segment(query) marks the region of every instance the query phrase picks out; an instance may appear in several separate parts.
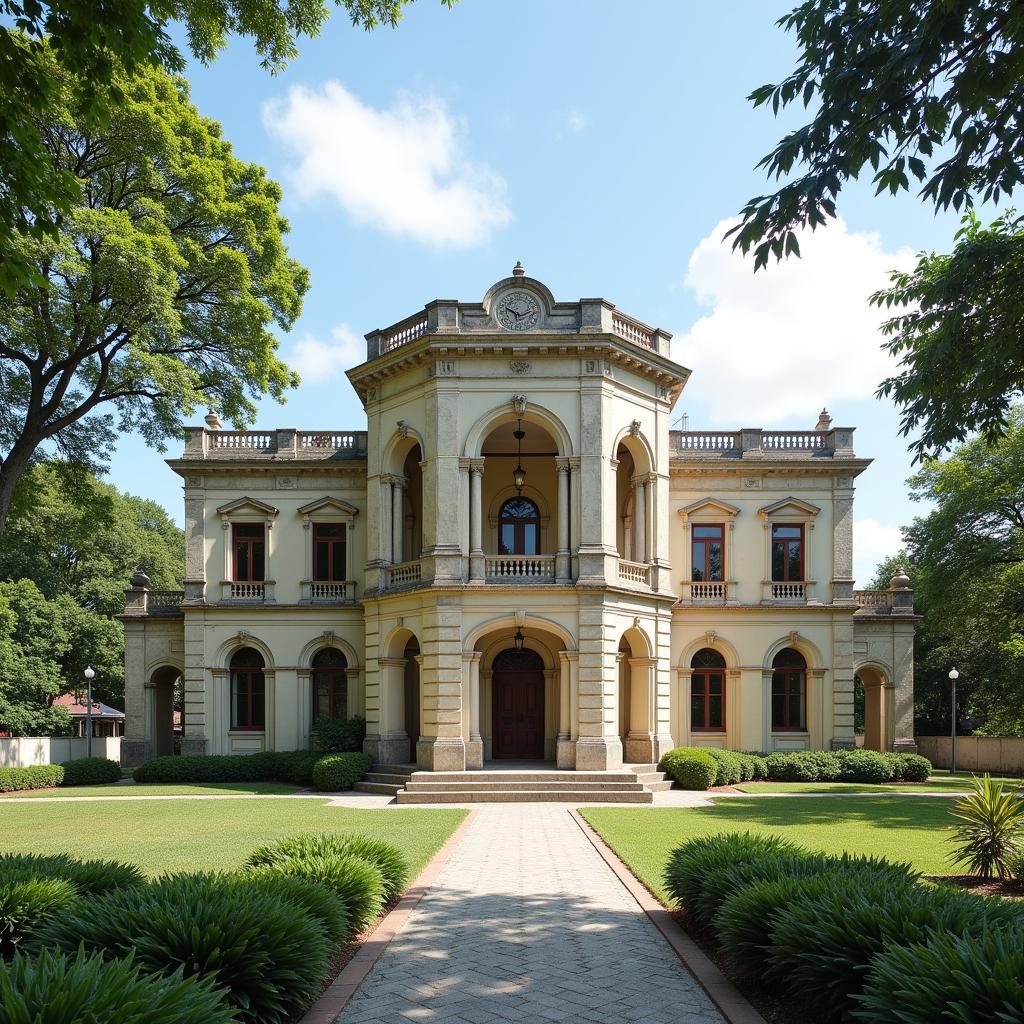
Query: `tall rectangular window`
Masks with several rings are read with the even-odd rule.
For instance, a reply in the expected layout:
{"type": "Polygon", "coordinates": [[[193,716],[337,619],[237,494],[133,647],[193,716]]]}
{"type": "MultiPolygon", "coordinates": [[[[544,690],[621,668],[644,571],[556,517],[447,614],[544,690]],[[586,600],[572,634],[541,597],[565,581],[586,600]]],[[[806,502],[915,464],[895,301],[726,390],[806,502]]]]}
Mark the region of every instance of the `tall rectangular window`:
{"type": "Polygon", "coordinates": [[[253,524],[237,523],[232,525],[233,563],[234,582],[261,582],[265,580],[265,526],[261,523],[253,524]]]}
{"type": "Polygon", "coordinates": [[[724,525],[692,525],[691,550],[692,580],[696,582],[713,581],[722,581],[724,577],[724,525]]]}
{"type": "Polygon", "coordinates": [[[344,524],[316,523],[313,527],[313,579],[317,581],[334,582],[342,582],[346,580],[346,528],[344,524]]]}
{"type": "Polygon", "coordinates": [[[804,527],[800,525],[792,525],[772,524],[771,568],[773,581],[804,581],[804,562],[803,539],[804,527]]]}

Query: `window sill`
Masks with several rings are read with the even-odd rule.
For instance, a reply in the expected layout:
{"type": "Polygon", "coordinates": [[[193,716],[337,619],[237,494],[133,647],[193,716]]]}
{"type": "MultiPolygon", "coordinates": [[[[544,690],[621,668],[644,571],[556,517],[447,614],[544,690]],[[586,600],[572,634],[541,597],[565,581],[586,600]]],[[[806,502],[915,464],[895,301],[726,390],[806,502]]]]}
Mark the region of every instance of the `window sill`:
{"type": "Polygon", "coordinates": [[[262,735],[266,734],[265,728],[254,728],[250,729],[241,727],[236,727],[229,729],[228,735],[243,735],[247,736],[262,735]]]}
{"type": "Polygon", "coordinates": [[[797,736],[801,736],[805,737],[809,736],[809,730],[797,728],[792,729],[774,728],[771,733],[772,736],[788,737],[797,736]]]}

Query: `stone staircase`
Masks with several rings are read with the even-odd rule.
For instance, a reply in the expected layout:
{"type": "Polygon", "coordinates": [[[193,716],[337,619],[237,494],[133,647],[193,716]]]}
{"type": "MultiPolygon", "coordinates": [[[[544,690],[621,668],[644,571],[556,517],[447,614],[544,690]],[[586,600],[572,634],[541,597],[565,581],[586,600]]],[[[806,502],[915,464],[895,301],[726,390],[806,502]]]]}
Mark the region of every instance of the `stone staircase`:
{"type": "Polygon", "coordinates": [[[394,793],[397,803],[405,805],[450,803],[523,802],[624,803],[651,804],[654,792],[670,789],[672,784],[654,764],[624,766],[622,770],[585,772],[549,770],[506,769],[458,772],[438,772],[418,771],[409,766],[378,766],[355,788],[365,792],[394,793]]]}

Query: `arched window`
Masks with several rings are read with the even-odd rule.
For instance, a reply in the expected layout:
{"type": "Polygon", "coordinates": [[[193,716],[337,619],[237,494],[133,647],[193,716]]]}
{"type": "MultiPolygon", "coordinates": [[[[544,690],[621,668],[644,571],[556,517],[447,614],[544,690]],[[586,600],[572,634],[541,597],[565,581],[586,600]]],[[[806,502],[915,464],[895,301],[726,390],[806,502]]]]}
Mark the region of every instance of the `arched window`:
{"type": "Polygon", "coordinates": [[[312,660],[312,670],[313,718],[347,718],[347,661],[343,653],[336,648],[330,647],[319,650],[312,660]]]}
{"type": "Polygon", "coordinates": [[[539,535],[540,519],[537,507],[531,500],[521,497],[516,497],[505,502],[501,509],[499,519],[499,555],[539,555],[539,535]]]}
{"type": "Polygon", "coordinates": [[[779,731],[806,731],[806,661],[799,652],[791,648],[786,648],[779,652],[773,660],[772,691],[772,729],[779,731]]]}
{"type": "Polygon", "coordinates": [[[264,659],[257,650],[248,647],[238,650],[230,661],[231,730],[263,731],[265,727],[265,690],[264,659]]]}
{"type": "Polygon", "coordinates": [[[691,661],[691,731],[725,731],[725,660],[719,652],[709,648],[703,648],[695,653],[691,661]]]}

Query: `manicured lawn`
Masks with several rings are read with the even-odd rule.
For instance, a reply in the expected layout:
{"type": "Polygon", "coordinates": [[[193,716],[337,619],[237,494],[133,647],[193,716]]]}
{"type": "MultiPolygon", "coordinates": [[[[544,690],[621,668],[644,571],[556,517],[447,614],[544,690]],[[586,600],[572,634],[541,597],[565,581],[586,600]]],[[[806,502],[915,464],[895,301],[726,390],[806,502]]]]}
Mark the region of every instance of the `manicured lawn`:
{"type": "MultiPolygon", "coordinates": [[[[969,773],[958,773],[954,775],[945,772],[929,777],[927,784],[906,784],[822,783],[755,782],[741,784],[735,788],[747,793],[832,793],[855,792],[939,792],[957,793],[970,791],[973,775],[969,773]]],[[[1024,786],[1024,780],[1018,778],[996,777],[996,781],[1001,781],[1009,788],[1015,789],[1024,786]]]]}
{"type": "Polygon", "coordinates": [[[720,797],[712,806],[697,808],[584,808],[579,811],[644,884],[663,902],[667,901],[661,875],[672,849],[687,839],[704,834],[731,831],[772,832],[810,849],[833,854],[875,854],[910,863],[925,874],[950,874],[957,869],[946,859],[949,845],[946,841],[952,821],[947,800],[868,796],[799,800],[720,797]]]}
{"type": "Polygon", "coordinates": [[[351,809],[326,806],[326,800],[292,799],[67,802],[43,803],[36,801],[0,804],[0,852],[68,852],[84,858],[103,857],[135,862],[151,877],[169,871],[227,870],[239,867],[253,848],[284,836],[304,832],[359,832],[385,839],[403,850],[415,875],[464,818],[467,811],[454,809],[351,809]]]}
{"type": "Polygon", "coordinates": [[[237,794],[284,795],[296,793],[299,787],[286,783],[255,782],[247,783],[167,784],[120,784],[50,788],[46,789],[14,792],[2,794],[4,798],[27,799],[45,797],[73,798],[107,796],[192,796],[237,794]]]}

